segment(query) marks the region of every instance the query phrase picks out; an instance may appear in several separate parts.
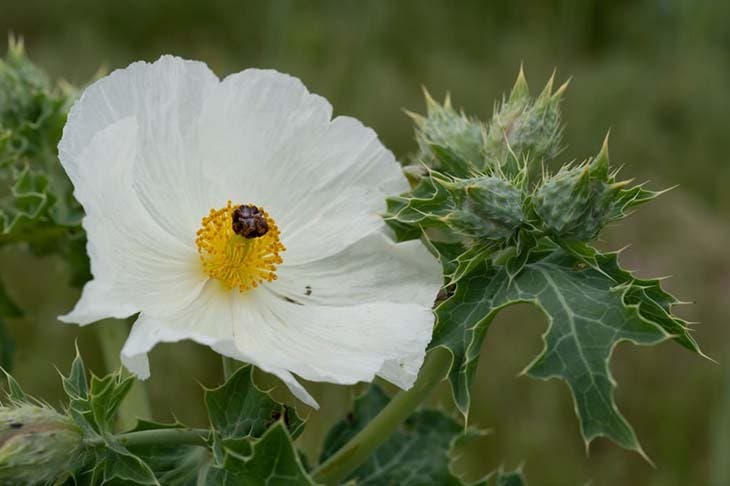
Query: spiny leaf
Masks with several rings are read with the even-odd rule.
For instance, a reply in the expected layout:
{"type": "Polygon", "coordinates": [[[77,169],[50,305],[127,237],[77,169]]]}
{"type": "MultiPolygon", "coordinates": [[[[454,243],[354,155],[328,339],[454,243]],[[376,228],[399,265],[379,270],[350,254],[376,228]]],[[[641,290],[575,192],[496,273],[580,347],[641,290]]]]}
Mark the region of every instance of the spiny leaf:
{"type": "MultiPolygon", "coordinates": [[[[462,481],[452,471],[450,465],[453,446],[480,433],[469,429],[465,430],[461,424],[439,411],[433,410],[423,410],[415,413],[382,445],[373,453],[371,457],[347,478],[359,485],[379,485],[384,484],[413,485],[433,484],[444,485],[462,485],[462,481]]],[[[388,396],[376,385],[372,385],[367,392],[355,400],[353,412],[336,424],[327,434],[320,462],[324,462],[364,428],[389,402],[388,396]]],[[[499,484],[485,478],[477,483],[483,485],[499,484]]]]}
{"type": "MultiPolygon", "coordinates": [[[[127,447],[129,451],[144,461],[154,473],[161,485],[168,486],[195,486],[200,472],[210,460],[211,454],[207,448],[191,445],[179,445],[136,445],[127,447]]],[[[180,423],[166,424],[146,421],[140,419],[132,432],[148,430],[171,429],[188,429],[180,423]]]]}
{"type": "Polygon", "coordinates": [[[76,355],[72,363],[68,376],[64,376],[62,381],[64,390],[69,397],[73,399],[76,398],[85,400],[88,399],[88,386],[86,376],[86,367],[77,346],[76,348],[76,355]]]}
{"type": "Polygon", "coordinates": [[[3,369],[3,371],[5,374],[7,382],[7,399],[14,404],[25,403],[29,402],[28,397],[25,393],[22,388],[12,375],[3,369]]]}
{"type": "Polygon", "coordinates": [[[205,479],[201,484],[208,486],[237,486],[274,484],[279,485],[301,486],[314,484],[306,472],[290,435],[283,421],[278,421],[272,426],[258,439],[252,439],[243,450],[237,450],[225,448],[225,456],[220,463],[213,464],[207,469],[205,479]]]}
{"type": "Polygon", "coordinates": [[[128,393],[134,381],[133,377],[124,377],[121,369],[100,378],[92,374],[90,384],[87,380],[87,371],[83,360],[77,347],[77,353],[68,376],[62,376],[63,387],[69,399],[69,411],[71,415],[85,432],[91,436],[109,436],[113,433],[117,412],[122,402],[128,393]]]}
{"type": "Polygon", "coordinates": [[[33,230],[28,228],[52,202],[53,196],[48,193],[48,179],[42,172],[32,171],[27,165],[21,169],[13,169],[12,173],[13,181],[10,194],[0,200],[0,234],[23,233],[33,230]]]}
{"type": "Polygon", "coordinates": [[[276,422],[283,420],[291,433],[295,436],[303,429],[303,423],[294,410],[279,403],[272,399],[270,395],[257,387],[253,381],[253,367],[248,365],[240,368],[219,388],[205,390],[205,401],[209,416],[211,426],[215,433],[214,439],[216,455],[220,454],[222,446],[233,446],[230,444],[260,437],[276,422]]]}
{"type": "Polygon", "coordinates": [[[121,370],[101,378],[92,375],[89,397],[89,401],[95,424],[103,431],[110,433],[112,432],[115,424],[116,416],[118,410],[134,382],[134,378],[130,376],[123,377],[121,370]]]}
{"type": "Polygon", "coordinates": [[[526,486],[527,484],[525,479],[520,469],[512,471],[504,471],[501,467],[498,470],[493,472],[483,479],[473,484],[472,486],[526,486]]]}
{"type": "Polygon", "coordinates": [[[119,480],[130,481],[137,484],[160,486],[161,484],[157,479],[149,466],[139,457],[114,440],[110,438],[105,441],[105,447],[97,449],[96,465],[96,469],[100,471],[103,478],[104,483],[114,480],[119,480]]]}
{"type": "Polygon", "coordinates": [[[446,227],[442,218],[448,215],[453,204],[449,193],[443,184],[438,184],[434,178],[439,176],[432,172],[428,178],[424,178],[413,191],[399,196],[387,198],[387,213],[385,217],[386,223],[394,230],[397,241],[404,241],[420,237],[423,227],[446,227]]]}
{"type": "Polygon", "coordinates": [[[620,270],[614,254],[599,257],[600,271],[589,267],[565,252],[552,246],[533,252],[518,275],[511,275],[504,266],[495,266],[487,262],[457,283],[455,294],[436,309],[438,320],[431,347],[445,346],[454,356],[450,377],[457,405],[464,415],[468,414],[470,398],[469,388],[475,372],[482,340],[493,317],[503,308],[521,302],[531,303],[539,307],[548,317],[549,327],[544,336],[545,348],[526,370],[527,375],[542,379],[557,377],[565,380],[572,391],[586,446],[597,436],[606,436],[626,448],[642,452],[633,430],[617,409],[613,396],[614,383],[607,365],[615,345],[624,340],[639,344],[655,344],[671,337],[683,344],[694,343],[683,323],[670,315],[671,298],[660,289],[657,281],[641,281],[620,270]]]}

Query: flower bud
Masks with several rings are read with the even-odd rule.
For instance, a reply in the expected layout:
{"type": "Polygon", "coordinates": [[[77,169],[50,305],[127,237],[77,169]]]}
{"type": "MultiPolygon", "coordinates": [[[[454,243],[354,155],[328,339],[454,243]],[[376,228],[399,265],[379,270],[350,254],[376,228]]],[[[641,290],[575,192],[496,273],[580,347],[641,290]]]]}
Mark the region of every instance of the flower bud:
{"type": "Polygon", "coordinates": [[[559,106],[563,93],[567,87],[567,82],[552,93],[553,77],[551,77],[541,94],[535,99],[531,98],[523,70],[521,68],[518,77],[509,97],[503,100],[494,113],[486,137],[486,150],[487,156],[495,159],[503,166],[510,161],[510,155],[514,154],[519,159],[526,157],[530,160],[546,160],[554,157],[560,152],[562,129],[559,106]]]}
{"type": "Polygon", "coordinates": [[[74,461],[78,458],[82,448],[82,433],[70,418],[49,408],[25,404],[17,407],[0,407],[0,484],[15,485],[30,485],[52,483],[72,471],[74,461]]]}
{"type": "Polygon", "coordinates": [[[484,161],[484,137],[482,124],[477,120],[470,119],[463,113],[458,113],[453,109],[448,95],[442,105],[435,101],[428,92],[424,90],[427,104],[427,117],[408,112],[416,124],[416,137],[419,147],[417,160],[432,168],[450,173],[440,162],[438,158],[433,152],[432,145],[437,145],[449,149],[460,161],[463,165],[461,173],[466,175],[471,169],[483,167],[484,161]]]}
{"type": "Polygon", "coordinates": [[[615,196],[620,185],[615,184],[608,172],[608,161],[604,146],[599,156],[590,163],[586,163],[576,167],[562,169],[553,177],[544,182],[537,190],[533,200],[535,211],[542,221],[543,226],[549,233],[562,238],[583,241],[593,240],[611,218],[615,196]]]}
{"type": "Polygon", "coordinates": [[[483,176],[456,182],[452,193],[456,202],[454,211],[445,218],[446,223],[455,230],[468,237],[478,239],[497,240],[510,237],[524,220],[522,208],[522,193],[508,181],[493,176],[483,176]]]}
{"type": "Polygon", "coordinates": [[[65,118],[64,107],[67,99],[28,58],[25,53],[22,42],[11,37],[6,58],[0,60],[0,164],[6,159],[21,156],[35,156],[48,147],[55,149],[65,118]]]}

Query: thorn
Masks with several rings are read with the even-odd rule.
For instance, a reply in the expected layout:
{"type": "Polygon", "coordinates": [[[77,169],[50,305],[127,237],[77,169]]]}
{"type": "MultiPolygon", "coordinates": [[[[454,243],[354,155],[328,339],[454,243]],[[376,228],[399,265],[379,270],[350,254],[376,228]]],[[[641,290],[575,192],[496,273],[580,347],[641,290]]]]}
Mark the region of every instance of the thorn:
{"type": "Polygon", "coordinates": [[[17,55],[23,54],[24,50],[24,38],[21,36],[17,36],[11,31],[8,35],[8,52],[17,55]]]}
{"type": "Polygon", "coordinates": [[[547,102],[551,97],[551,93],[556,73],[556,70],[554,69],[548,81],[542,91],[538,97],[537,102],[547,102]]]}
{"type": "Polygon", "coordinates": [[[656,469],[656,465],[646,453],[638,442],[637,441],[636,452],[654,469],[656,469]]]}
{"type": "Polygon", "coordinates": [[[609,127],[605,136],[604,139],[601,150],[599,153],[599,157],[601,153],[605,154],[605,156],[608,160],[608,142],[610,137],[611,131],[611,127],[609,127]]]}
{"type": "Polygon", "coordinates": [[[438,105],[438,104],[433,98],[426,87],[422,84],[422,89],[426,102],[428,111],[430,112],[431,108],[438,105]]]}
{"type": "Polygon", "coordinates": [[[510,102],[520,98],[529,96],[529,90],[527,82],[525,76],[523,67],[523,63],[521,61],[518,76],[511,91],[509,98],[510,102]]]}
{"type": "MultiPolygon", "coordinates": [[[[668,187],[668,188],[658,191],[654,191],[655,193],[654,197],[657,197],[675,189],[681,186],[679,185],[681,184],[676,184],[676,185],[668,187]]],[[[646,184],[649,181],[642,183],[642,186],[646,184]]]]}
{"type": "Polygon", "coordinates": [[[443,107],[447,109],[451,109],[452,108],[451,99],[450,93],[447,90],[445,97],[443,105],[443,107]]]}
{"type": "Polygon", "coordinates": [[[417,113],[411,111],[405,108],[402,108],[402,111],[418,125],[420,126],[421,125],[426,121],[426,117],[417,113]]]}
{"type": "Polygon", "coordinates": [[[554,93],[553,92],[552,99],[558,101],[562,96],[567,89],[573,77],[569,77],[554,93]]]}

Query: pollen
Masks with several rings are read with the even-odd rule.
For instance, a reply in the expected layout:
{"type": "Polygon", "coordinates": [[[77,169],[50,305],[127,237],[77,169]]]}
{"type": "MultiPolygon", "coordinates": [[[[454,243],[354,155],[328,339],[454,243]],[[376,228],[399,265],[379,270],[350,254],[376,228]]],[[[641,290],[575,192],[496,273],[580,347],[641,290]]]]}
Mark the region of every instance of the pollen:
{"type": "Polygon", "coordinates": [[[201,227],[197,232],[196,243],[204,271],[209,276],[220,281],[229,289],[237,289],[242,292],[255,288],[262,282],[276,280],[276,267],[283,262],[280,254],[286,249],[280,240],[280,232],[274,221],[263,208],[251,204],[234,205],[229,201],[222,209],[211,209],[208,215],[202,218],[201,227]]]}

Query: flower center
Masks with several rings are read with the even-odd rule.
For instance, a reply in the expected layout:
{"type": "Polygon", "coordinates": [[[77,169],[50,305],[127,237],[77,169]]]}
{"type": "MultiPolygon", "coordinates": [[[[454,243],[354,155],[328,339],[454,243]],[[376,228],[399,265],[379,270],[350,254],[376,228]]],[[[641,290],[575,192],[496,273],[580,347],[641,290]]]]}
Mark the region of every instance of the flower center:
{"type": "Polygon", "coordinates": [[[237,288],[242,292],[256,287],[263,281],[274,281],[277,277],[275,271],[278,264],[283,263],[280,253],[286,250],[281,242],[279,229],[271,217],[261,208],[250,204],[234,206],[229,200],[227,206],[220,209],[211,209],[209,214],[201,219],[201,227],[197,232],[196,244],[205,273],[221,282],[229,289],[237,288]]]}

